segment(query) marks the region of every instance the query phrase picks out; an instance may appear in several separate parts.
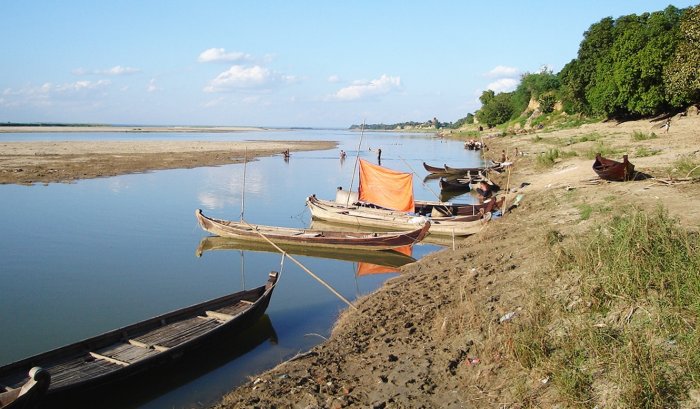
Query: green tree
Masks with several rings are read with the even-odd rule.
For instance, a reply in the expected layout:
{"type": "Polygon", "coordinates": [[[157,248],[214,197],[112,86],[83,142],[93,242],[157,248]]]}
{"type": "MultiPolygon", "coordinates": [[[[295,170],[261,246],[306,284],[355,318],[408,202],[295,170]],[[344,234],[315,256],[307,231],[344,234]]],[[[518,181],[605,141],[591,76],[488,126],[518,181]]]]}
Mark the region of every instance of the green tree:
{"type": "Polygon", "coordinates": [[[495,96],[492,90],[482,92],[482,108],[478,111],[477,116],[478,121],[486,124],[490,127],[507,122],[514,113],[511,98],[511,93],[500,93],[495,96]],[[483,98],[485,94],[487,97],[483,98]]]}
{"type": "Polygon", "coordinates": [[[667,97],[671,105],[675,107],[680,107],[700,102],[700,5],[686,9],[680,23],[680,38],[679,43],[669,63],[664,70],[664,83],[666,87],[667,97]]]}

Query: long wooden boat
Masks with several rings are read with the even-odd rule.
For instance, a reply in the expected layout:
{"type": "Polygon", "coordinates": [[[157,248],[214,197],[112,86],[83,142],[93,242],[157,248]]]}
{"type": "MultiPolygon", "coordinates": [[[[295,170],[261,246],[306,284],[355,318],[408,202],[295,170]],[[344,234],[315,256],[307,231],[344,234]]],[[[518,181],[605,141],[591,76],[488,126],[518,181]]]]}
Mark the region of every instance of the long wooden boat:
{"type": "Polygon", "coordinates": [[[389,249],[413,244],[421,241],[428,233],[430,226],[430,222],[413,225],[411,231],[386,232],[382,233],[374,232],[343,232],[288,228],[258,225],[251,225],[246,223],[216,219],[204,216],[199,208],[195,214],[200,225],[204,230],[217,236],[244,239],[268,243],[261,235],[262,234],[274,243],[299,244],[321,247],[361,249],[374,250],[389,249]]]}
{"type": "Polygon", "coordinates": [[[442,177],[439,181],[439,186],[442,191],[448,191],[469,192],[471,189],[470,185],[471,183],[471,179],[463,179],[449,180],[442,177]]]}
{"type": "Polygon", "coordinates": [[[385,209],[374,206],[353,204],[349,205],[340,204],[333,201],[321,200],[312,195],[307,198],[306,202],[311,212],[313,219],[358,226],[386,229],[410,230],[416,225],[430,221],[429,235],[467,236],[479,232],[491,218],[491,214],[487,213],[470,216],[432,217],[417,216],[402,212],[385,209]]]}
{"type": "Polygon", "coordinates": [[[463,176],[475,176],[482,175],[492,170],[498,172],[502,171],[502,165],[499,163],[492,162],[485,166],[481,167],[459,168],[451,167],[447,165],[443,165],[443,167],[437,167],[429,165],[423,161],[423,166],[429,174],[446,176],[447,177],[452,176],[456,177],[463,176]]]}
{"type": "Polygon", "coordinates": [[[28,409],[36,407],[44,396],[49,387],[51,377],[48,371],[40,367],[34,367],[29,370],[27,381],[15,387],[11,387],[7,390],[0,393],[0,408],[5,409],[28,409]]]}
{"type": "Polygon", "coordinates": [[[0,367],[0,387],[7,389],[21,387],[30,368],[40,366],[50,373],[51,383],[46,393],[44,403],[48,403],[91,391],[168,364],[175,365],[177,359],[214,341],[220,337],[243,330],[256,322],[264,314],[278,279],[278,273],[272,272],[263,286],[235,293],[168,313],[34,356],[0,367]]]}
{"type": "MultiPolygon", "coordinates": [[[[289,254],[356,262],[365,262],[390,267],[399,267],[416,261],[416,259],[407,254],[392,249],[384,250],[371,250],[307,246],[303,244],[287,244],[283,243],[278,246],[289,254]]],[[[223,250],[240,250],[262,252],[278,252],[275,248],[268,243],[251,241],[244,239],[229,238],[216,236],[202,238],[196,250],[197,257],[201,257],[206,251],[223,250]]],[[[351,229],[347,226],[343,226],[340,229],[326,225],[320,226],[315,220],[311,226],[320,230],[331,230],[347,232],[351,229]]]]}
{"type": "Polygon", "coordinates": [[[459,168],[451,167],[445,164],[444,166],[445,172],[449,174],[466,175],[476,176],[477,175],[482,175],[490,171],[501,172],[503,169],[502,164],[494,162],[491,162],[485,166],[481,167],[463,168],[459,168]]]}
{"type": "Polygon", "coordinates": [[[614,160],[602,157],[600,153],[598,153],[592,166],[593,169],[600,178],[611,181],[626,181],[634,178],[634,165],[629,162],[627,154],[623,156],[623,161],[619,162],[614,160]]]}
{"type": "Polygon", "coordinates": [[[481,203],[474,204],[454,203],[447,201],[415,201],[416,207],[416,213],[424,215],[439,216],[460,216],[475,215],[492,212],[501,208],[504,202],[505,196],[495,199],[490,199],[481,203]]]}

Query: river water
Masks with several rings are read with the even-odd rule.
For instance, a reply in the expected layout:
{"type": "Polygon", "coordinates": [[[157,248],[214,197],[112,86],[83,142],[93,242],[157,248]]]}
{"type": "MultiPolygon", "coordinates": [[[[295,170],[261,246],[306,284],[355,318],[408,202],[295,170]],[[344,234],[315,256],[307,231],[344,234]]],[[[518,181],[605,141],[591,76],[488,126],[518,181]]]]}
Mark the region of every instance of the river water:
{"type": "MultiPolygon", "coordinates": [[[[160,133],[0,134],[0,141],[101,139],[118,140],[332,140],[340,142],[336,150],[293,153],[287,162],[279,154],[244,164],[160,171],[81,181],[75,183],[26,186],[0,184],[0,312],[0,366],[4,364],[167,312],[246,288],[263,285],[270,270],[283,271],[265,318],[242,339],[231,341],[244,346],[215,351],[154,387],[114,403],[112,407],[157,408],[191,408],[209,405],[254,374],[271,367],[324,341],[345,304],[298,266],[272,252],[241,249],[206,250],[208,234],[199,228],[193,214],[198,207],[207,215],[224,219],[239,219],[243,209],[244,217],[250,223],[306,228],[311,222],[304,198],[314,193],[320,198],[334,199],[337,186],[350,187],[359,145],[359,156],[376,164],[378,147],[382,150],[382,165],[398,171],[414,172],[414,191],[417,199],[436,200],[437,180],[422,182],[427,173],[421,163],[461,167],[477,166],[482,162],[478,152],[464,150],[460,142],[443,140],[430,134],[355,132],[343,130],[268,131],[229,134],[213,133],[160,133]],[[340,148],[349,154],[344,162],[339,159],[340,148]]],[[[369,275],[364,264],[353,261],[299,255],[293,256],[350,301],[373,291],[398,273],[375,268],[369,275]]],[[[411,255],[417,259],[442,247],[422,243],[413,247],[411,255]]],[[[452,200],[469,203],[476,201],[468,193],[452,200]]]]}

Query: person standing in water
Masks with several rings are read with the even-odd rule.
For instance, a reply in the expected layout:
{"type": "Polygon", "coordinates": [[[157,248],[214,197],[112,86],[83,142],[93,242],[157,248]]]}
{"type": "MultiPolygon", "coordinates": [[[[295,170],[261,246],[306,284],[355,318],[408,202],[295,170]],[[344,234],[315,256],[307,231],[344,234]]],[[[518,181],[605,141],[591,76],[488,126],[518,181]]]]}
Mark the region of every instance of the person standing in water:
{"type": "Polygon", "coordinates": [[[378,164],[381,165],[381,155],[382,151],[380,147],[378,150],[377,148],[377,152],[378,164]]]}

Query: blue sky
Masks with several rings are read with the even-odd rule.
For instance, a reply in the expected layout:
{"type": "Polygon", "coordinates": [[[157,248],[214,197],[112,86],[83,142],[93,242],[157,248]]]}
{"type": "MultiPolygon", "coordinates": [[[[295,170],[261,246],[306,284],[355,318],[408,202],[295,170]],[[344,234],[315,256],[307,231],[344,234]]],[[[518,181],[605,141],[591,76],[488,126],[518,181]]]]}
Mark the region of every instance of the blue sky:
{"type": "Polygon", "coordinates": [[[583,33],[602,18],[662,10],[670,4],[680,8],[696,5],[697,1],[616,0],[530,1],[206,1],[47,1],[2,0],[0,6],[3,21],[0,25],[0,122],[53,122],[164,125],[202,125],[347,127],[352,124],[424,121],[436,117],[441,121],[455,121],[480,108],[478,98],[483,90],[510,91],[516,86],[521,73],[539,71],[544,65],[557,72],[576,55],[583,33]]]}

